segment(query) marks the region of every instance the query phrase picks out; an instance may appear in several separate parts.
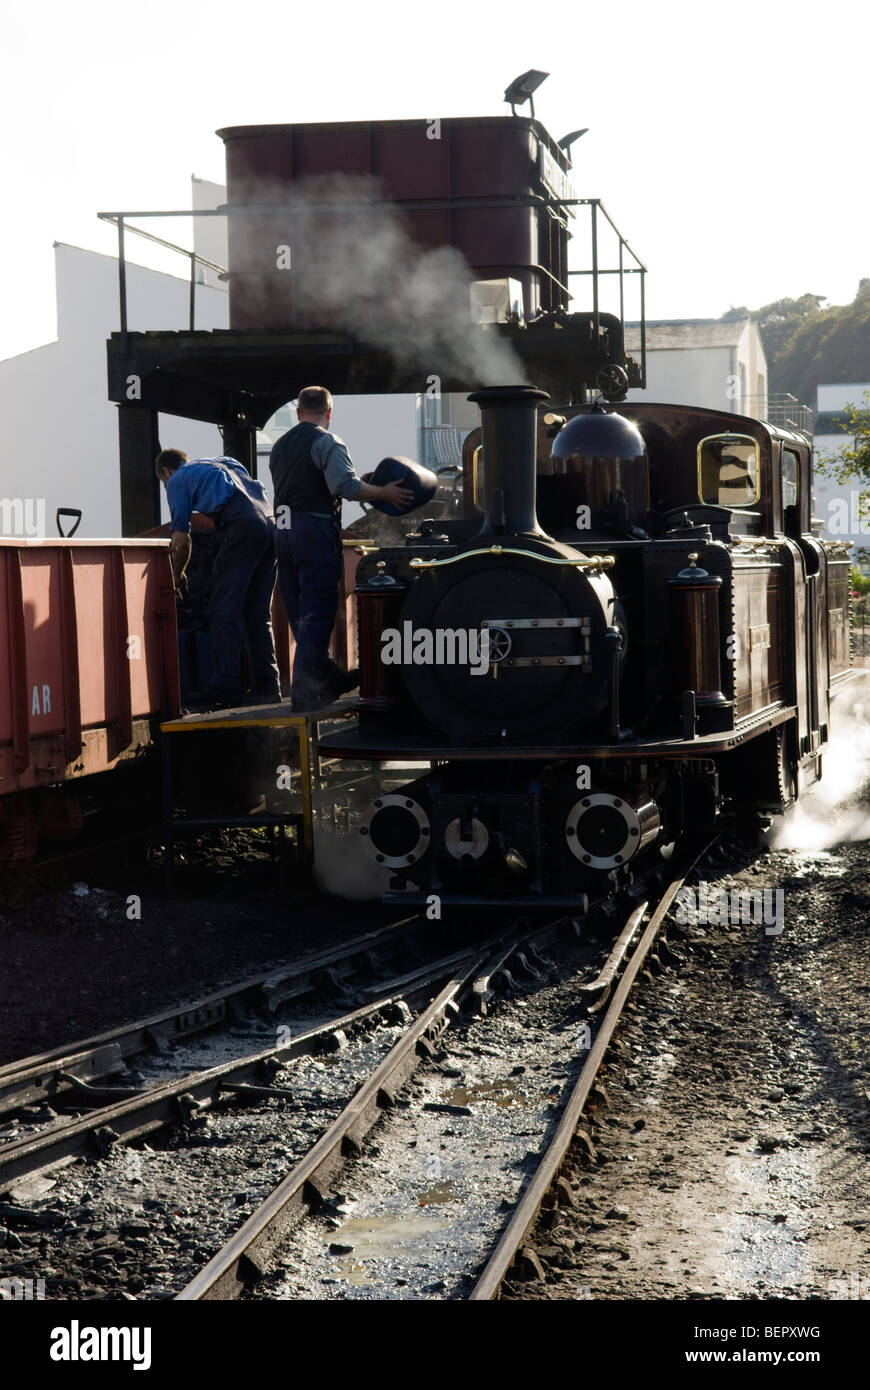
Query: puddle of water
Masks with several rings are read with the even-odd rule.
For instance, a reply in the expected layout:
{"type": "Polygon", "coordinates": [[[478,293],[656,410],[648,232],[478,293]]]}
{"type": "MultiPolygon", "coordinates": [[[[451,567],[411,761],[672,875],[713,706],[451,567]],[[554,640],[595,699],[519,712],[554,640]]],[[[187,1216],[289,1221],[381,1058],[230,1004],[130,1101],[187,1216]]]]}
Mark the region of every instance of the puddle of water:
{"type": "Polygon", "coordinates": [[[418,1206],[429,1206],[455,1202],[460,1200],[453,1187],[452,1179],[445,1179],[426,1191],[418,1195],[418,1206]]]}
{"type": "Polygon", "coordinates": [[[330,1265],[330,1270],[357,1286],[369,1283],[374,1276],[366,1268],[365,1261],[404,1257],[412,1250],[424,1251],[436,1233],[449,1228],[454,1223],[414,1213],[407,1215],[393,1215],[348,1219],[337,1231],[325,1233],[324,1242],[353,1245],[353,1252],[330,1265]]]}
{"type": "Polygon", "coordinates": [[[527,1099],[518,1083],[508,1080],[474,1083],[452,1088],[445,1097],[446,1103],[453,1105],[467,1105],[478,1100],[492,1100],[496,1106],[504,1108],[525,1103],[527,1099]]]}

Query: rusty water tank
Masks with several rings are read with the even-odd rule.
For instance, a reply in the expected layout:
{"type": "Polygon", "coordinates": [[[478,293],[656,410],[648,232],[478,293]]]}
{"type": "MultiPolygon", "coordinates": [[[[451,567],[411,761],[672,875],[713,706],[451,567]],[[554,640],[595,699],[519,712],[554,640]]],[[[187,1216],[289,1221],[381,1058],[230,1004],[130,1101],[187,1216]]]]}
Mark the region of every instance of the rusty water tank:
{"type": "Polygon", "coordinates": [[[287,330],[330,326],[322,291],[334,268],[324,261],[323,246],[338,243],[351,217],[365,241],[368,229],[382,229],[382,212],[371,205],[372,191],[396,206],[412,243],[427,250],[449,245],[461,251],[477,279],[513,278],[522,284],[524,315],[567,305],[567,215],[556,201],[568,193],[569,159],[539,122],[521,116],[453,119],[244,126],[218,130],[226,145],[230,327],[247,330],[287,330]],[[298,200],[307,187],[310,203],[302,210],[298,200]]]}

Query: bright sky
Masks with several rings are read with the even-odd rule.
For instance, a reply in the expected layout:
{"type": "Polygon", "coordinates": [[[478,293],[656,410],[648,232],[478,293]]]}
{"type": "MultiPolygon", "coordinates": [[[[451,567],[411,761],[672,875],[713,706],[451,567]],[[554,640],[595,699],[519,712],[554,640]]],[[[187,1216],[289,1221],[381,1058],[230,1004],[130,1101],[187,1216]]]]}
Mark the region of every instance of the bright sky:
{"type": "MultiPolygon", "coordinates": [[[[570,0],[536,6],[525,0],[367,0],[363,3],[296,6],[271,0],[149,0],[87,0],[81,7],[50,0],[47,6],[7,6],[3,21],[5,60],[0,95],[0,176],[6,189],[0,269],[0,357],[27,349],[54,338],[53,240],[113,253],[116,233],[96,219],[97,210],[189,207],[191,173],[223,183],[223,146],[214,129],[232,124],[507,114],[501,95],[510,80],[531,66],[552,74],[537,94],[536,113],[556,138],[585,125],[590,131],[574,147],[576,193],[600,197],[649,269],[647,311],[650,318],[718,316],[733,305],[757,306],[778,297],[814,292],[847,303],[870,268],[868,236],[866,53],[870,23],[865,7],[852,1],[731,0],[728,5],[641,0],[581,6],[570,0]]],[[[185,224],[176,224],[168,238],[186,240],[185,224]]],[[[140,242],[133,255],[150,264],[140,242]]]]}

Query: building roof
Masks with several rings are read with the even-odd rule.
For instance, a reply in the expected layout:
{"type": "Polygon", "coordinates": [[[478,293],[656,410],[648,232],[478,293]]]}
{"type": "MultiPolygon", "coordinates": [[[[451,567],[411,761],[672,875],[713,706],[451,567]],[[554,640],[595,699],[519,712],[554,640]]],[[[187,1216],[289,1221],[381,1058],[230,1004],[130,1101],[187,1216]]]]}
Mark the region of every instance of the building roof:
{"type": "MultiPolygon", "coordinates": [[[[675,320],[648,320],[646,326],[646,350],[715,348],[737,346],[741,340],[751,319],[745,318],[737,321],[727,321],[707,319],[675,320]]],[[[626,345],[632,352],[640,349],[640,323],[628,323],[625,330],[626,345]]]]}

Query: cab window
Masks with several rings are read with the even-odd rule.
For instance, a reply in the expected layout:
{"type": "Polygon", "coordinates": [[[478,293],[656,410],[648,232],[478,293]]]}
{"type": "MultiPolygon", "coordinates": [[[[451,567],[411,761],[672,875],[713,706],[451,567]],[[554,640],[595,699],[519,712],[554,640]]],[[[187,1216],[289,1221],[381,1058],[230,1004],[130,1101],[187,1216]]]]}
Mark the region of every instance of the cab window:
{"type": "Polygon", "coordinates": [[[799,457],[794,451],[783,448],[781,457],[782,497],[783,512],[787,508],[797,506],[799,493],[799,457]]]}
{"type": "Polygon", "coordinates": [[[724,434],[704,438],[698,446],[699,497],[703,503],[731,507],[749,506],[758,499],[759,453],[758,443],[750,437],[733,434],[724,434]]]}

